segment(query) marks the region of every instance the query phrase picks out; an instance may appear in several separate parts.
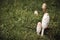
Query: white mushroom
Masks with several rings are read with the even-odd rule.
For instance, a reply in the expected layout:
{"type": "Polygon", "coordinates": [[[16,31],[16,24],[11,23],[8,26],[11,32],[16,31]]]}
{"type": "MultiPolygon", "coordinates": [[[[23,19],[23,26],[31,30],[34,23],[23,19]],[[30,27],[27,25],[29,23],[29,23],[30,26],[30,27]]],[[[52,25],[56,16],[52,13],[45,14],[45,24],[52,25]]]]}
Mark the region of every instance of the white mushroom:
{"type": "Polygon", "coordinates": [[[38,11],[36,9],[34,12],[35,15],[38,15],[38,11]]]}
{"type": "Polygon", "coordinates": [[[43,36],[44,32],[44,28],[45,30],[48,26],[50,18],[48,13],[45,13],[42,19],[42,29],[41,36],[43,36]]]}
{"type": "Polygon", "coordinates": [[[38,36],[41,31],[41,25],[42,27],[41,22],[38,22],[37,24],[36,31],[38,36]]]}

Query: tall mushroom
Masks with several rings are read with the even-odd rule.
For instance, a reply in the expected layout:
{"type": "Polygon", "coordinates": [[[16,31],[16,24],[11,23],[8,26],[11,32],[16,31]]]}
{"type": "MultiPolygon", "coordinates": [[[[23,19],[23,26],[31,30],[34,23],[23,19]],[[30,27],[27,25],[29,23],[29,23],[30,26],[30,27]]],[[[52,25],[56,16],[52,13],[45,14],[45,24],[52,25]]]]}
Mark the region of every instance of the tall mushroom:
{"type": "Polygon", "coordinates": [[[48,26],[50,18],[48,13],[44,13],[42,20],[42,29],[41,36],[43,36],[44,32],[44,28],[45,30],[48,26]]]}

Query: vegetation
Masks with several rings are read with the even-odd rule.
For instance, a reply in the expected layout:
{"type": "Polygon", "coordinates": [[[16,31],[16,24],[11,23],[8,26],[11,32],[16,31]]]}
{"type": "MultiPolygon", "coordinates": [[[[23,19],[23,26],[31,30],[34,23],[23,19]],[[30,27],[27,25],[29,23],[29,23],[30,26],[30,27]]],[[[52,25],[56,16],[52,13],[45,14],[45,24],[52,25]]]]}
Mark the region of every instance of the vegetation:
{"type": "Polygon", "coordinates": [[[46,29],[45,34],[43,37],[37,35],[36,32],[36,26],[37,22],[41,21],[39,22],[41,22],[43,14],[42,9],[41,11],[41,6],[43,2],[42,0],[0,0],[0,40],[60,40],[59,36],[60,38],[60,26],[59,28],[60,24],[60,14],[59,10],[60,6],[59,5],[59,1],[57,0],[46,0],[46,2],[48,6],[48,12],[50,16],[50,18],[49,29],[46,29]],[[34,10],[38,10],[39,14],[38,16],[34,15],[34,10]]]}

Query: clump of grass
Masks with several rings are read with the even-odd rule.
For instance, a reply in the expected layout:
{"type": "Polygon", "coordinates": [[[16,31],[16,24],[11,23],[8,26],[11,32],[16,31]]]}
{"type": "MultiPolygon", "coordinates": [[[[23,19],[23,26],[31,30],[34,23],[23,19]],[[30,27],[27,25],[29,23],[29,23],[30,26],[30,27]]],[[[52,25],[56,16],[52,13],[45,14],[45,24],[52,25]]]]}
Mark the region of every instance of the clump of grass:
{"type": "MultiPolygon", "coordinates": [[[[11,0],[6,0],[1,2],[3,3],[0,5],[0,36],[1,40],[56,40],[57,39],[56,35],[60,33],[59,29],[60,31],[59,27],[60,29],[59,25],[60,27],[59,22],[60,22],[59,19],[60,21],[59,17],[60,17],[58,13],[57,15],[58,12],[55,12],[55,9],[53,10],[49,8],[48,13],[49,11],[50,16],[50,20],[49,29],[47,29],[44,36],[42,37],[37,35],[36,32],[36,26],[37,22],[41,21],[39,22],[41,22],[43,14],[40,7],[41,7],[41,3],[43,2],[40,3],[39,1],[41,0],[36,1],[38,2],[32,0],[30,1],[26,0],[26,2],[21,0],[17,0],[9,1],[11,0]],[[34,15],[34,11],[37,7],[38,12],[39,10],[39,15],[38,16],[34,15]],[[35,6],[35,4],[36,4],[36,5],[35,6]]],[[[52,6],[52,8],[53,8],[53,7],[52,6]]],[[[59,35],[58,36],[59,38],[59,35]]],[[[60,13],[60,12],[59,12],[59,13],[60,13]]]]}

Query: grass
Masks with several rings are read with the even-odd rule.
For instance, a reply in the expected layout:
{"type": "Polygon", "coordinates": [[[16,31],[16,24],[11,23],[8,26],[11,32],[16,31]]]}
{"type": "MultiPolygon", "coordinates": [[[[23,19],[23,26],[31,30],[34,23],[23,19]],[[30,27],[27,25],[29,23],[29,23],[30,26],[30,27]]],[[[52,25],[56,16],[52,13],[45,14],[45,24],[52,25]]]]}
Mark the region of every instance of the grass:
{"type": "Polygon", "coordinates": [[[26,0],[26,2],[23,0],[11,0],[13,1],[9,0],[4,0],[0,2],[0,40],[59,40],[60,34],[60,30],[59,32],[60,28],[59,25],[60,27],[59,23],[60,21],[59,17],[60,19],[59,12],[60,14],[59,10],[57,13],[54,6],[53,8],[51,5],[51,10],[48,6],[48,10],[50,17],[49,30],[48,28],[45,32],[45,35],[42,37],[37,35],[36,32],[36,28],[37,22],[41,21],[39,22],[41,22],[43,14],[42,10],[41,9],[42,0],[41,3],[39,1],[41,0],[36,1],[36,0],[35,1],[31,0],[30,1],[26,0]],[[39,15],[38,16],[34,15],[34,10],[37,9],[39,13],[39,15]]]}

